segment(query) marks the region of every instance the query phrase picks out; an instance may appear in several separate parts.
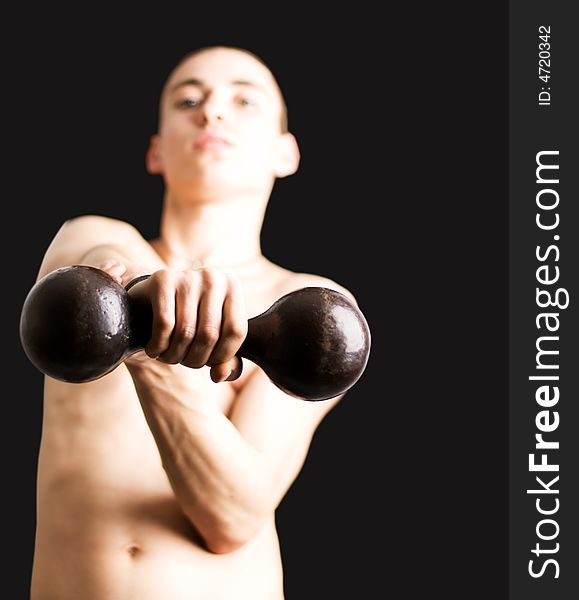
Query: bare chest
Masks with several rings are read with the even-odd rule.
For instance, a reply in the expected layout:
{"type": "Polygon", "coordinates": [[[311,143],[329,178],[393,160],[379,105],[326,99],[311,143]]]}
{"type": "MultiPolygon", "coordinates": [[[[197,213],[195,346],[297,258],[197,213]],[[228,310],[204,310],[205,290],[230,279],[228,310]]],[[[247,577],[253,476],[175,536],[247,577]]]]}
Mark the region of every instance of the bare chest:
{"type": "MultiPolygon", "coordinates": [[[[115,482],[122,485],[125,481],[135,485],[139,480],[166,479],[162,470],[160,456],[151,431],[148,426],[131,378],[126,368],[123,364],[110,374],[94,382],[83,384],[67,384],[47,378],[45,383],[43,429],[40,460],[40,477],[47,481],[54,477],[64,477],[76,473],[111,484],[115,482]]],[[[177,378],[180,388],[193,394],[203,394],[210,402],[214,402],[227,417],[234,404],[239,384],[225,383],[216,384],[211,381],[208,368],[193,370],[179,366],[170,376],[177,378]]]]}

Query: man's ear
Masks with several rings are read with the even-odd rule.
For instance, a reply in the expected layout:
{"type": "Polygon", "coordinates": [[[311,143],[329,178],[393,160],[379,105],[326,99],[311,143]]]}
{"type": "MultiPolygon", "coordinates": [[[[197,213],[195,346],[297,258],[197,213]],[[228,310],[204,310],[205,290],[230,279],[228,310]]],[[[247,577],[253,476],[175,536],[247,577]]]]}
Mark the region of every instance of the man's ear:
{"type": "Polygon", "coordinates": [[[298,168],[300,160],[300,153],[296,138],[291,133],[287,132],[280,135],[277,144],[278,145],[277,158],[275,165],[274,164],[276,177],[282,178],[294,174],[298,168]]]}
{"type": "Polygon", "coordinates": [[[149,174],[162,174],[162,164],[160,148],[161,142],[160,136],[157,134],[151,135],[149,146],[146,155],[146,169],[149,174]]]}

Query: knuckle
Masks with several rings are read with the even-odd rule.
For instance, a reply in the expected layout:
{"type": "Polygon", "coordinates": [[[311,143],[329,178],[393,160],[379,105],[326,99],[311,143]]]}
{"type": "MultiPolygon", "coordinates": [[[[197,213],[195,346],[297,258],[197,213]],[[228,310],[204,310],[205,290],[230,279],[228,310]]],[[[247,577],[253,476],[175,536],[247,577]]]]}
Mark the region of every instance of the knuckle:
{"type": "Polygon", "coordinates": [[[174,334],[175,338],[179,341],[189,340],[194,338],[196,332],[196,328],[195,324],[189,323],[181,323],[176,329],[174,334]]]}
{"type": "Polygon", "coordinates": [[[197,340],[204,345],[208,345],[213,344],[219,339],[220,331],[216,326],[212,325],[205,325],[200,328],[197,334],[197,340]]]}
{"type": "Polygon", "coordinates": [[[179,292],[183,293],[185,296],[191,293],[198,285],[195,277],[187,273],[183,275],[178,284],[179,292]]]}
{"type": "Polygon", "coordinates": [[[159,287],[169,284],[172,280],[172,272],[168,269],[160,269],[152,274],[151,279],[152,283],[159,287]]]}
{"type": "Polygon", "coordinates": [[[220,286],[226,279],[226,275],[220,271],[214,268],[210,267],[205,267],[199,270],[199,274],[204,285],[210,287],[220,286]]]}
{"type": "Polygon", "coordinates": [[[174,326],[174,318],[168,313],[163,312],[156,315],[155,320],[155,325],[160,334],[168,334],[172,333],[174,326]]]}
{"type": "Polygon", "coordinates": [[[228,328],[228,335],[233,338],[237,340],[241,340],[245,338],[247,334],[248,325],[246,321],[240,322],[242,321],[237,321],[230,324],[228,328]]]}
{"type": "Polygon", "coordinates": [[[197,277],[198,277],[195,271],[181,271],[175,274],[178,283],[178,287],[187,289],[187,290],[192,288],[196,285],[197,277]]]}

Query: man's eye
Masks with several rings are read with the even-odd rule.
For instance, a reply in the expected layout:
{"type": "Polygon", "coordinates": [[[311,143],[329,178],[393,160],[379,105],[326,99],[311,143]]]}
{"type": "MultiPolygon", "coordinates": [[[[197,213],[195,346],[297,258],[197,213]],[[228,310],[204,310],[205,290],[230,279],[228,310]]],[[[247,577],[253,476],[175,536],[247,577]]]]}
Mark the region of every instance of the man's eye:
{"type": "Polygon", "coordinates": [[[200,102],[200,100],[195,99],[191,98],[187,98],[177,103],[177,107],[180,108],[188,108],[195,107],[199,106],[200,102]]]}
{"type": "Polygon", "coordinates": [[[243,97],[241,98],[239,98],[238,103],[242,106],[244,107],[253,106],[255,105],[255,102],[251,99],[243,97]]]}

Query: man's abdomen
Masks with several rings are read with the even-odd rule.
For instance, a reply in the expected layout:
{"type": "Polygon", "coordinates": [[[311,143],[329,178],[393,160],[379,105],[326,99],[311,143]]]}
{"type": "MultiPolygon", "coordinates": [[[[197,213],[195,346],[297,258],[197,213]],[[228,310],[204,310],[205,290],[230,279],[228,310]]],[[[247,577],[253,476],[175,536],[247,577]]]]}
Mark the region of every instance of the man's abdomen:
{"type": "Polygon", "coordinates": [[[131,503],[125,508],[113,508],[100,516],[95,512],[87,519],[72,518],[60,532],[50,518],[39,521],[32,585],[32,600],[56,599],[61,600],[124,600],[237,599],[282,599],[280,558],[273,520],[249,543],[232,553],[219,555],[209,553],[202,547],[202,542],[170,498],[157,497],[131,503]]]}
{"type": "MultiPolygon", "coordinates": [[[[258,535],[243,547],[231,553],[218,555],[206,551],[202,540],[177,503],[134,391],[118,403],[118,386],[114,395],[76,393],[74,398],[47,393],[38,470],[36,539],[30,600],[136,600],[227,599],[277,600],[283,597],[280,553],[273,515],[258,535]]],[[[133,391],[128,385],[125,393],[133,391]]]]}

